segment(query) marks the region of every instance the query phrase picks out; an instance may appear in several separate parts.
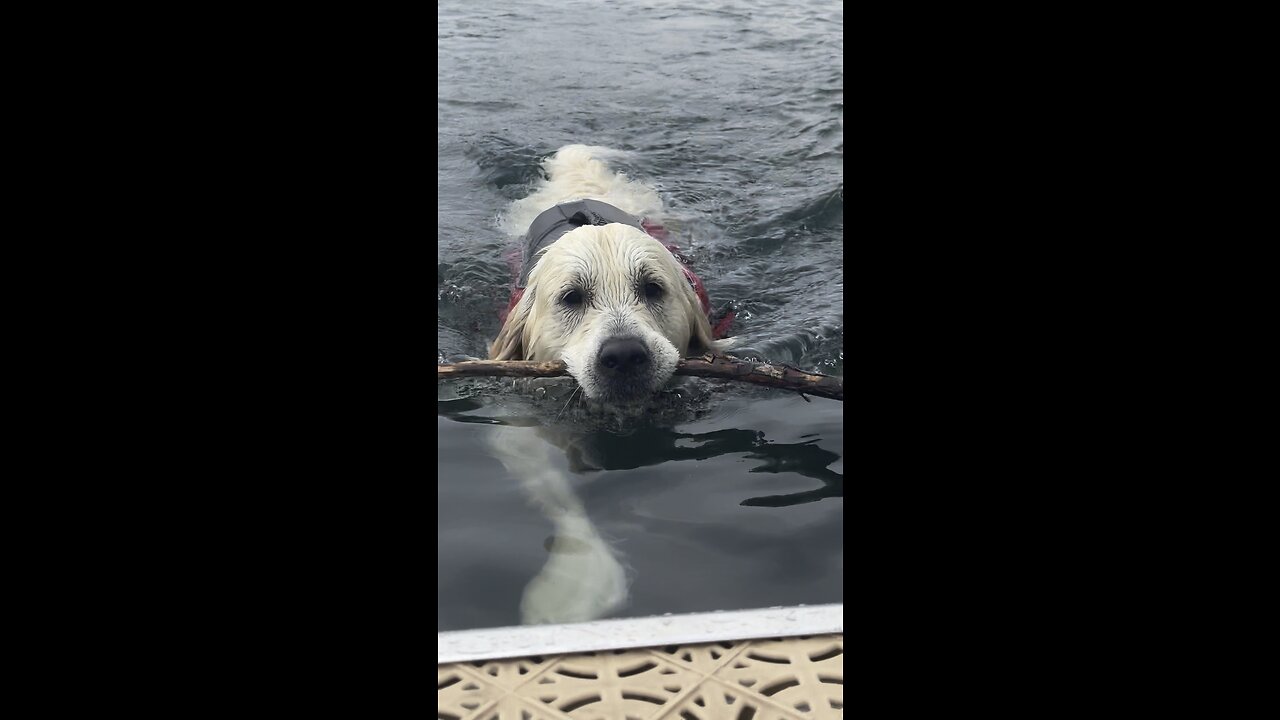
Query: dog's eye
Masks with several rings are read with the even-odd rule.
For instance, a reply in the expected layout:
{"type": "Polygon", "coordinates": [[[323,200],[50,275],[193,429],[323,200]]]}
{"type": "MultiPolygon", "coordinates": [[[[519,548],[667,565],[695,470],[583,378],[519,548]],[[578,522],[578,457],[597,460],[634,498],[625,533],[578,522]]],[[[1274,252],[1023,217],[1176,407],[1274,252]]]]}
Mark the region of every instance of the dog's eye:
{"type": "Polygon", "coordinates": [[[656,300],[662,297],[663,292],[661,286],[656,283],[650,282],[645,284],[644,289],[645,297],[650,300],[656,300]]]}
{"type": "Polygon", "coordinates": [[[563,296],[562,300],[566,305],[575,306],[581,305],[583,301],[582,293],[577,290],[571,290],[563,296]]]}

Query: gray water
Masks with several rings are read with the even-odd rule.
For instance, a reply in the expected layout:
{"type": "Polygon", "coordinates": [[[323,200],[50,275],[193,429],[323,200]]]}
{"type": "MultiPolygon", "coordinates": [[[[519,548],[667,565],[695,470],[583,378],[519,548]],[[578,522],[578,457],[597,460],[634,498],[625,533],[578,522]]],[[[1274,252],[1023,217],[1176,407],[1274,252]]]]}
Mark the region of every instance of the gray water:
{"type": "MultiPolygon", "coordinates": [[[[839,2],[445,2],[438,3],[438,346],[441,357],[484,356],[509,293],[511,275],[503,256],[513,242],[498,229],[497,216],[538,181],[539,161],[566,144],[601,145],[630,152],[610,165],[657,188],[669,212],[665,224],[708,288],[714,308],[732,299],[739,307],[733,353],[843,376],[843,14],[839,2]]],[[[520,594],[548,559],[554,529],[484,443],[500,424],[571,427],[579,437],[572,450],[554,450],[592,522],[626,568],[629,598],[610,618],[843,601],[843,404],[731,383],[689,381],[639,418],[601,418],[570,402],[563,381],[539,389],[494,380],[442,385],[438,405],[438,631],[520,624],[520,594]]]]}

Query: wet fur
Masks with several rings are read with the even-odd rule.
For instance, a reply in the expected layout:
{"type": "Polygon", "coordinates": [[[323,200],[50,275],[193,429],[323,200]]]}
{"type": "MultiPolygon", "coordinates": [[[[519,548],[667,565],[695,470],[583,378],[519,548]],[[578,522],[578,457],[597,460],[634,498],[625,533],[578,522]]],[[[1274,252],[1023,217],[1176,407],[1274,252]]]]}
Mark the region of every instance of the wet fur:
{"type": "MultiPolygon", "coordinates": [[[[716,341],[697,296],[684,277],[679,261],[657,240],[639,229],[619,224],[577,227],[544,250],[530,274],[524,295],[510,313],[490,349],[491,360],[563,360],[587,397],[619,413],[644,406],[633,402],[660,390],[670,379],[680,357],[728,347],[730,341],[716,341]],[[596,376],[596,359],[604,342],[615,337],[637,338],[651,355],[647,369],[622,389],[596,376]],[[572,289],[584,296],[580,309],[567,306],[563,297],[572,289]],[[646,283],[658,284],[663,292],[656,300],[645,293],[646,283]]],[[[522,485],[532,505],[552,523],[554,530],[545,565],[527,585],[519,607],[524,624],[580,622],[598,619],[622,607],[628,599],[628,576],[620,554],[592,523],[566,472],[575,469],[571,458],[578,432],[571,428],[499,426],[488,438],[492,452],[522,485]]],[[[661,204],[654,190],[610,170],[600,158],[618,154],[608,149],[568,145],[543,164],[549,178],[528,197],[513,204],[502,225],[513,235],[523,234],[537,214],[557,204],[582,199],[601,200],[638,217],[661,220],[661,204]]]]}
{"type": "MultiPolygon", "coordinates": [[[[684,277],[680,263],[663,244],[639,229],[619,224],[578,227],[542,251],[529,277],[525,294],[509,314],[490,349],[491,360],[563,361],[590,400],[630,400],[658,391],[671,377],[679,358],[725,348],[729,342],[712,340],[712,329],[696,295],[684,277]],[[624,392],[605,383],[596,373],[596,358],[604,341],[631,336],[643,342],[652,359],[647,372],[624,392]],[[577,308],[565,304],[564,297],[571,289],[581,292],[586,300],[577,308]],[[660,297],[646,297],[645,285],[651,283],[660,287],[660,297]]],[[[613,172],[585,146],[568,146],[546,163],[549,179],[533,195],[517,203],[511,214],[523,219],[531,213],[529,199],[548,204],[537,212],[559,203],[583,199],[601,200],[628,212],[653,218],[661,208],[653,192],[613,172]]]]}

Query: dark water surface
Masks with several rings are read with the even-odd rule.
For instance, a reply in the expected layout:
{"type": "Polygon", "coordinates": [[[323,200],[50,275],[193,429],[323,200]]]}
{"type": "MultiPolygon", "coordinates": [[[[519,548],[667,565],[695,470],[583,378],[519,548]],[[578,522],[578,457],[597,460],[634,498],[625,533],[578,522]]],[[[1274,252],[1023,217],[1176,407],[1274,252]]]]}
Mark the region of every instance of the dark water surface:
{"type": "MultiPolygon", "coordinates": [[[[708,287],[714,307],[733,299],[739,306],[734,355],[765,358],[835,375],[843,375],[843,18],[841,2],[471,2],[444,0],[438,10],[438,343],[441,356],[484,355],[509,293],[510,273],[502,255],[514,242],[498,227],[498,216],[540,178],[538,162],[566,144],[600,145],[629,152],[610,165],[657,188],[667,208],[666,225],[708,287]]],[[[693,382],[640,419],[603,421],[566,402],[562,382],[540,390],[489,381],[441,386],[438,410],[438,631],[520,624],[520,595],[548,558],[554,528],[485,443],[499,425],[562,425],[578,432],[574,451],[553,450],[590,520],[627,570],[629,598],[611,617],[843,601],[843,405],[838,402],[733,384],[693,382]]]]}

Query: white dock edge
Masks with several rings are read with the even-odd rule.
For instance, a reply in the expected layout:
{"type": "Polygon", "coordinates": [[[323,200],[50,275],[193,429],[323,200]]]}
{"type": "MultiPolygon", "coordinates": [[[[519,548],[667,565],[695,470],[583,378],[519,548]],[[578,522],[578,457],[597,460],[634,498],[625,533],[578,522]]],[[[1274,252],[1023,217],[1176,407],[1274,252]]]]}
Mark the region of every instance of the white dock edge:
{"type": "Polygon", "coordinates": [[[438,633],[438,664],[541,655],[556,655],[569,653],[779,637],[843,633],[843,604],[834,604],[673,615],[628,619],[613,619],[582,623],[508,627],[438,633]]]}

